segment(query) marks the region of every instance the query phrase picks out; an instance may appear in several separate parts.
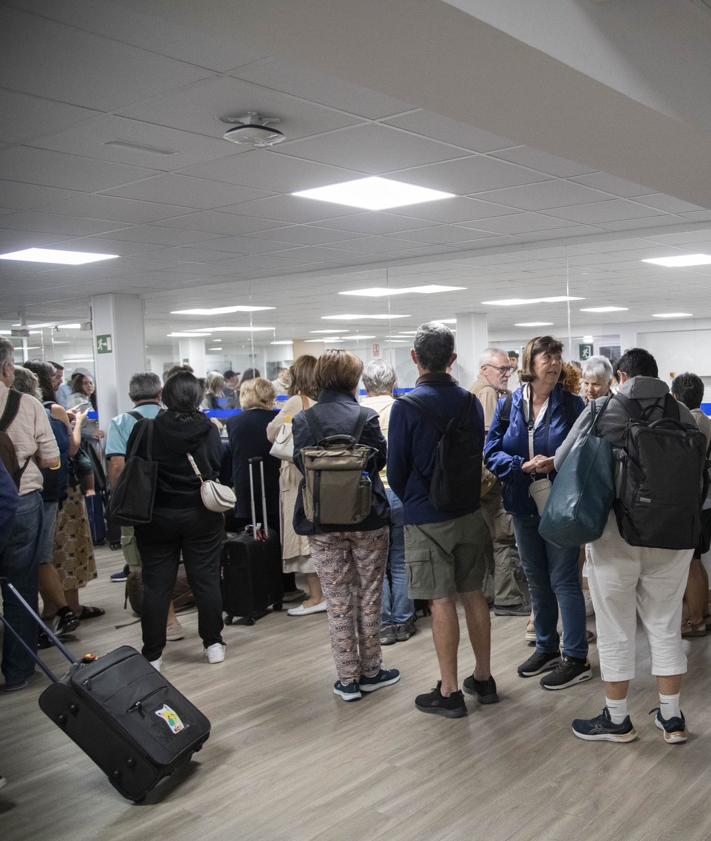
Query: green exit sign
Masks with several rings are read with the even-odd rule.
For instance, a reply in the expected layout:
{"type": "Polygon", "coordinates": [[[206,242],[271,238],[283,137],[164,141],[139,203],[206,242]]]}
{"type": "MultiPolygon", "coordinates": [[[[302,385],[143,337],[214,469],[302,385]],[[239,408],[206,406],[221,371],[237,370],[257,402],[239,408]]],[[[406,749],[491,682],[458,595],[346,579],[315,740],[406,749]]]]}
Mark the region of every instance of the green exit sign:
{"type": "Polygon", "coordinates": [[[103,354],[112,353],[112,334],[96,335],[96,350],[98,354],[103,354]]]}

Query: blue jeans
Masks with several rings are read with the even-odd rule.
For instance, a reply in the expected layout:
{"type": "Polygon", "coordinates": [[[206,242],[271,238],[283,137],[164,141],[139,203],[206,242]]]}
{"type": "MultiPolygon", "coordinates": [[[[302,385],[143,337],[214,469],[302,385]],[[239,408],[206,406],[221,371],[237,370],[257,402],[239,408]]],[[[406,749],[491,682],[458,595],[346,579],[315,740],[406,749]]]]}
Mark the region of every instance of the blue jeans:
{"type": "Polygon", "coordinates": [[[582,659],[587,659],[586,619],[585,604],[580,584],[578,568],[579,549],[560,549],[543,539],[538,532],[540,518],[536,515],[524,516],[514,515],[514,527],[518,548],[531,595],[537,640],[536,650],[543,653],[558,654],[560,641],[557,629],[559,607],[563,625],[563,653],[567,656],[582,659]]]}
{"type": "Polygon", "coordinates": [[[404,524],[404,510],[401,502],[391,489],[385,488],[391,511],[390,540],[389,554],[386,573],[383,582],[383,604],[381,622],[382,626],[401,625],[411,620],[414,614],[414,602],[408,598],[408,575],[405,559],[404,524]]]}
{"type": "MultiPolygon", "coordinates": [[[[15,521],[0,557],[0,576],[8,579],[36,612],[38,607],[38,575],[41,537],[43,522],[43,500],[38,490],[20,497],[15,521]]],[[[3,638],[2,670],[7,686],[19,684],[31,676],[35,667],[35,662],[14,637],[6,631],[3,638]]],[[[32,650],[36,650],[38,627],[35,621],[19,603],[2,581],[3,611],[6,619],[32,650]]]]}

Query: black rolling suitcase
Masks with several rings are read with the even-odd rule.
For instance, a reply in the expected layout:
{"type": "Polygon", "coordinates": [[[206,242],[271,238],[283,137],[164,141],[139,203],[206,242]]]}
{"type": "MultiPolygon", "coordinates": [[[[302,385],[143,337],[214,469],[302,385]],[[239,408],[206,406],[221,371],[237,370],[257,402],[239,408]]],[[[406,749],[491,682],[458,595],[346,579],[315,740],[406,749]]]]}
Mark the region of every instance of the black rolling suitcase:
{"type": "Polygon", "coordinates": [[[12,585],[8,585],[11,592],[37,620],[71,665],[67,675],[59,679],[20,638],[1,615],[0,620],[32,656],[52,682],[39,697],[40,708],[106,773],[111,784],[127,799],[139,803],[164,778],[188,764],[193,754],[201,749],[210,734],[210,721],[133,648],[124,645],[98,659],[88,655],[77,662],[12,585]]]}
{"type": "Polygon", "coordinates": [[[274,610],[281,611],[283,594],[281,547],[278,534],[268,526],[267,517],[263,460],[259,457],[249,459],[252,525],[240,533],[228,535],[223,548],[221,568],[223,603],[226,624],[231,624],[237,616],[239,623],[251,625],[268,613],[270,604],[274,610]],[[253,472],[255,463],[259,463],[262,495],[262,524],[256,522],[255,488],[253,472]]]}

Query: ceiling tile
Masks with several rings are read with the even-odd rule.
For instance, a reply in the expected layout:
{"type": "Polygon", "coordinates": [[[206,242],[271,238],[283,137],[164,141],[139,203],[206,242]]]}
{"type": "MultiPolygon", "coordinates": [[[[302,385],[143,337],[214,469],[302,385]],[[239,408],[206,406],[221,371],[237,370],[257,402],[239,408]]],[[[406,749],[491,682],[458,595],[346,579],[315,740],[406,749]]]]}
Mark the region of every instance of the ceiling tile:
{"type": "Polygon", "coordinates": [[[0,8],[0,73],[4,87],[103,111],[112,110],[170,89],[185,85],[212,75],[209,71],[105,38],[13,9],[0,8]]]}
{"type": "Polygon", "coordinates": [[[245,234],[280,227],[280,223],[275,221],[246,216],[239,216],[235,214],[212,211],[199,211],[175,218],[167,219],[160,222],[160,226],[194,230],[200,230],[228,236],[245,234]]]}
{"type": "Polygon", "coordinates": [[[42,208],[55,201],[62,201],[82,194],[58,188],[41,185],[30,184],[12,180],[0,180],[0,202],[5,206],[17,210],[24,210],[38,208],[42,208]]]}
{"type": "Polygon", "coordinates": [[[528,212],[480,220],[476,223],[479,229],[496,233],[519,235],[541,230],[564,227],[562,220],[537,213],[528,212]]]}
{"type": "Polygon", "coordinates": [[[371,174],[378,174],[398,169],[457,158],[467,155],[466,151],[380,125],[370,124],[342,130],[317,137],[280,145],[275,152],[371,174]]]}
{"type": "Polygon", "coordinates": [[[221,237],[211,242],[210,247],[218,252],[253,254],[265,253],[279,250],[284,247],[284,243],[277,243],[258,239],[254,237],[238,236],[233,236],[229,237],[221,237]]]}
{"type": "Polygon", "coordinates": [[[503,205],[523,210],[542,210],[569,205],[597,202],[609,200],[609,195],[569,181],[561,180],[553,180],[539,183],[503,189],[480,194],[480,198],[503,205]]]}
{"type": "Polygon", "coordinates": [[[635,230],[639,228],[655,228],[660,227],[665,228],[671,225],[677,224],[684,225],[686,221],[681,218],[674,216],[654,216],[649,218],[608,221],[599,223],[600,228],[610,231],[614,231],[635,230]]]}
{"type": "Polygon", "coordinates": [[[263,88],[235,78],[221,77],[171,93],[137,105],[121,109],[121,114],[135,119],[218,138],[229,128],[218,118],[229,115],[240,115],[252,111],[280,119],[279,128],[291,140],[356,124],[358,119],[336,111],[263,88]]]}
{"type": "Polygon", "coordinates": [[[655,212],[652,208],[621,199],[615,199],[609,201],[558,208],[548,212],[557,217],[587,224],[599,224],[612,221],[650,217],[658,214],[661,218],[666,215],[661,209],[655,212]]]}
{"type": "Polygon", "coordinates": [[[5,178],[50,186],[69,188],[75,190],[96,191],[150,176],[154,171],[145,169],[54,152],[24,147],[15,147],[0,152],[0,178],[5,178]]]}
{"type": "Polygon", "coordinates": [[[449,143],[467,149],[479,152],[486,152],[516,145],[513,141],[507,139],[428,111],[418,110],[389,119],[385,120],[386,124],[398,127],[426,137],[449,143]]]}
{"type": "Polygon", "coordinates": [[[490,237],[490,232],[484,231],[478,231],[471,228],[444,225],[409,231],[404,231],[393,234],[395,238],[419,243],[442,244],[452,244],[472,242],[479,239],[490,237]]]}
{"type": "Polygon", "coordinates": [[[266,58],[233,71],[232,75],[260,85],[367,118],[375,119],[408,111],[412,107],[389,96],[357,86],[328,75],[322,74],[307,66],[270,58],[266,58]]]}
{"type": "Polygon", "coordinates": [[[671,213],[685,213],[704,210],[704,208],[679,199],[674,197],[659,193],[654,193],[649,195],[644,195],[636,198],[636,201],[644,205],[653,207],[671,213]]]}
{"type": "Polygon", "coordinates": [[[292,192],[339,182],[356,178],[361,173],[287,157],[264,149],[254,149],[246,153],[199,164],[181,170],[181,174],[224,182],[257,187],[275,192],[292,192]]]}
{"type": "MultiPolygon", "coordinates": [[[[104,191],[108,194],[147,201],[160,202],[192,208],[210,209],[237,202],[265,197],[268,193],[262,190],[194,178],[176,174],[162,174],[118,188],[104,191]]],[[[2,154],[0,154],[0,168],[2,160],[2,154]]]]}
{"type": "MultiPolygon", "coordinates": [[[[31,247],[45,247],[50,244],[54,245],[62,240],[60,235],[50,235],[37,232],[20,231],[12,230],[4,230],[0,229],[0,250],[3,253],[19,250],[31,247]]],[[[37,268],[32,264],[24,264],[21,268],[30,271],[37,268]]],[[[3,266],[1,275],[4,283],[7,267],[3,266]]],[[[3,287],[3,294],[6,290],[3,287]]]]}
{"type": "Polygon", "coordinates": [[[222,207],[219,211],[258,217],[286,223],[302,223],[319,222],[326,219],[348,216],[361,213],[360,209],[319,201],[315,201],[289,195],[279,195],[222,207]]]}
{"type": "MultiPolygon", "coordinates": [[[[531,233],[530,239],[533,241],[552,239],[562,239],[600,233],[601,229],[598,227],[587,225],[571,225],[571,226],[548,229],[537,229],[531,233]]],[[[526,232],[519,234],[520,239],[526,240],[526,232]]]]}
{"type": "Polygon", "coordinates": [[[34,146],[82,155],[93,158],[147,167],[157,170],[170,171],[198,162],[235,154],[240,148],[221,139],[216,139],[118,116],[100,115],[89,122],[55,134],[43,136],[31,144],[34,146]],[[134,144],[153,148],[140,149],[128,148],[114,143],[134,144]]]}
{"type": "Polygon", "coordinates": [[[510,208],[468,197],[457,197],[450,199],[433,202],[428,202],[398,209],[399,215],[436,222],[450,223],[461,222],[474,222],[478,219],[491,217],[499,215],[509,215],[516,212],[510,208]]]}
{"type": "Polygon", "coordinates": [[[125,241],[145,243],[153,243],[159,245],[177,245],[203,241],[217,238],[217,235],[200,231],[180,230],[149,225],[142,225],[125,228],[111,233],[111,238],[121,241],[125,241]]]}
{"type": "Polygon", "coordinates": [[[14,143],[56,131],[60,131],[70,126],[87,120],[99,114],[100,112],[40,97],[0,89],[0,113],[4,114],[0,127],[0,140],[14,143]]]}
{"type": "Polygon", "coordinates": [[[53,214],[36,211],[24,211],[24,212],[2,216],[1,224],[5,228],[48,233],[66,236],[83,236],[111,231],[123,225],[114,221],[95,219],[77,218],[66,215],[53,214]]]}
{"type": "Polygon", "coordinates": [[[654,191],[646,187],[630,182],[618,177],[602,172],[596,172],[594,173],[576,176],[571,179],[577,182],[612,194],[617,196],[628,198],[648,194],[654,191]]]}
{"type": "Polygon", "coordinates": [[[381,212],[367,212],[345,217],[321,221],[319,227],[336,228],[342,231],[353,231],[359,233],[373,235],[380,235],[421,228],[431,227],[430,221],[410,218],[391,213],[381,212]]]}
{"type": "Polygon", "coordinates": [[[398,170],[392,177],[402,181],[451,192],[457,195],[468,195],[511,186],[515,186],[547,180],[548,176],[511,164],[480,155],[443,163],[432,164],[412,169],[398,170]]]}
{"type": "Polygon", "coordinates": [[[316,226],[298,225],[297,226],[283,227],[251,234],[254,238],[276,242],[303,245],[317,245],[357,238],[364,235],[355,232],[322,228],[316,226]]]}
{"type": "Polygon", "coordinates": [[[685,218],[691,221],[711,221],[711,210],[703,210],[701,211],[683,212],[685,213],[680,214],[685,218]]]}
{"type": "Polygon", "coordinates": [[[492,156],[528,167],[534,170],[562,178],[589,173],[595,169],[593,168],[545,153],[526,146],[518,146],[514,148],[491,152],[492,156]]]}
{"type": "Polygon", "coordinates": [[[139,201],[111,196],[67,191],[56,191],[63,195],[35,206],[47,212],[68,214],[74,216],[91,218],[95,217],[136,224],[164,220],[171,216],[180,216],[186,213],[186,208],[173,205],[139,201]]]}

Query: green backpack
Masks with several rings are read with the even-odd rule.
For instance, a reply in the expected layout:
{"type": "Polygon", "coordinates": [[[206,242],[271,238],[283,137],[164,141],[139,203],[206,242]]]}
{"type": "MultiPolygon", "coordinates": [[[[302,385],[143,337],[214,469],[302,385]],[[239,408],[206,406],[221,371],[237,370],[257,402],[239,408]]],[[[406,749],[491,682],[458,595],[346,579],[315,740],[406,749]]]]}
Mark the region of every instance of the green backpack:
{"type": "Polygon", "coordinates": [[[302,448],[300,454],[304,473],[303,492],[304,511],[306,518],[315,525],[355,525],[365,520],[370,513],[372,505],[372,484],[368,471],[368,467],[374,452],[373,448],[358,443],[368,416],[368,410],[361,406],[356,426],[352,435],[341,434],[325,437],[314,407],[303,413],[317,445],[302,448]]]}

